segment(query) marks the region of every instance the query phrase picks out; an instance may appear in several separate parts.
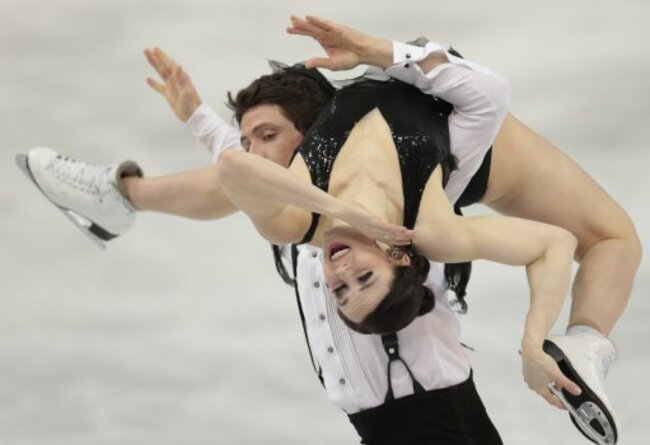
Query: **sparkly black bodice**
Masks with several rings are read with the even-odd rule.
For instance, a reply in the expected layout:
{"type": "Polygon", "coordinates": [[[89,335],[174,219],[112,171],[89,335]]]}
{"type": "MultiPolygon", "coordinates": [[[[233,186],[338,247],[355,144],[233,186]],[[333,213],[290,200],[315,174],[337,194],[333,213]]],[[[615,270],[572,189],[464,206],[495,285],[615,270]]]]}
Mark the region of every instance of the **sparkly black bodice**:
{"type": "MultiPolygon", "coordinates": [[[[312,183],[323,190],[328,191],[330,177],[334,161],[355,124],[374,108],[378,108],[389,126],[397,151],[400,167],[404,200],[404,227],[414,228],[422,193],[431,174],[438,165],[442,165],[445,185],[451,170],[455,169],[455,160],[450,151],[448,124],[448,116],[452,109],[451,105],[439,99],[424,94],[414,87],[398,81],[384,82],[365,80],[339,90],[308,131],[298,150],[305,162],[310,173],[312,183]]],[[[318,221],[318,215],[314,215],[311,226],[302,242],[308,242],[314,234],[318,221]]]]}

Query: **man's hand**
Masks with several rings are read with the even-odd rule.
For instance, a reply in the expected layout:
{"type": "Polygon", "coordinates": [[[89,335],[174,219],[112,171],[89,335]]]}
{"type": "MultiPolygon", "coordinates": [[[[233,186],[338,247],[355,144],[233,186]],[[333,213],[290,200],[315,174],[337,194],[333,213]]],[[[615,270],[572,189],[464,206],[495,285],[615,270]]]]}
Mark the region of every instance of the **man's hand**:
{"type": "Polygon", "coordinates": [[[361,64],[373,65],[385,69],[392,65],[393,60],[392,47],[392,42],[388,40],[372,37],[340,24],[309,15],[303,19],[296,16],[291,16],[292,26],[287,28],[288,34],[302,35],[314,38],[324,49],[328,57],[318,57],[309,59],[306,63],[307,68],[321,67],[335,71],[351,69],[361,64]]]}
{"type": "Polygon", "coordinates": [[[530,389],[534,391],[546,400],[550,404],[560,409],[565,409],[557,397],[551,391],[549,387],[551,384],[558,390],[566,389],[571,394],[578,395],[581,393],[579,386],[567,378],[561,371],[553,359],[541,349],[532,351],[528,350],[522,350],[523,371],[524,379],[530,389]]]}
{"type": "Polygon", "coordinates": [[[153,49],[145,49],[144,53],[150,65],[156,70],[163,82],[161,83],[151,78],[147,78],[148,85],[154,90],[163,96],[167,100],[173,111],[181,121],[186,122],[197,107],[201,104],[201,100],[195,88],[189,75],[183,71],[182,67],[179,65],[161,49],[157,47],[153,49]]]}

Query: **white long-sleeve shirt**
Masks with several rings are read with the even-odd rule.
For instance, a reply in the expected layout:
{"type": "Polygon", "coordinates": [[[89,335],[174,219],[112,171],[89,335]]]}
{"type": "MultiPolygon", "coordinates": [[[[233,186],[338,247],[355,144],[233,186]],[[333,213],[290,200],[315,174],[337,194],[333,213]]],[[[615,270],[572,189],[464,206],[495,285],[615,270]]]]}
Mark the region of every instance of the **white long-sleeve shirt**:
{"type": "MultiPolygon", "coordinates": [[[[439,97],[455,105],[449,119],[451,152],[457,157],[458,167],[451,175],[445,190],[452,204],[458,199],[481,164],[498,131],[506,113],[508,98],[507,82],[487,68],[448,53],[442,46],[431,42],[422,47],[394,42],[394,65],[385,71],[390,76],[416,86],[424,93],[439,97]],[[449,61],[424,74],[416,63],[433,52],[445,52],[449,61]]],[[[297,250],[296,284],[304,316],[308,341],[316,366],[320,368],[329,398],[346,412],[350,414],[382,404],[388,388],[387,373],[388,356],[384,350],[380,336],[359,334],[349,329],[338,317],[334,300],[326,290],[322,270],[322,250],[309,245],[299,245],[297,250]]],[[[414,376],[426,390],[448,387],[467,380],[470,370],[470,363],[460,343],[460,325],[456,315],[449,306],[442,264],[431,262],[431,270],[426,283],[436,295],[436,305],[433,311],[420,317],[398,333],[400,356],[405,360],[414,376]]],[[[223,121],[207,105],[201,104],[187,122],[189,130],[210,150],[214,162],[226,148],[239,148],[239,131],[223,121]]],[[[396,398],[412,394],[412,381],[403,365],[395,363],[391,373],[393,390],[396,398]]]]}

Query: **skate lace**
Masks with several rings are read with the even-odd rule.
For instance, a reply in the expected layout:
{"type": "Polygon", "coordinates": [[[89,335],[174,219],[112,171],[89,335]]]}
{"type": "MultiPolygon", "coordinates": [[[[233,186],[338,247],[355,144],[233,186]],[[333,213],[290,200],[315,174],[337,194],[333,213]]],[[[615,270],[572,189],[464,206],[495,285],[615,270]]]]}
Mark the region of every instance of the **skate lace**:
{"type": "Polygon", "coordinates": [[[95,194],[102,194],[110,188],[110,182],[108,178],[108,174],[110,167],[104,166],[95,166],[82,161],[59,155],[58,154],[47,167],[58,177],[70,185],[80,190],[95,194]]]}

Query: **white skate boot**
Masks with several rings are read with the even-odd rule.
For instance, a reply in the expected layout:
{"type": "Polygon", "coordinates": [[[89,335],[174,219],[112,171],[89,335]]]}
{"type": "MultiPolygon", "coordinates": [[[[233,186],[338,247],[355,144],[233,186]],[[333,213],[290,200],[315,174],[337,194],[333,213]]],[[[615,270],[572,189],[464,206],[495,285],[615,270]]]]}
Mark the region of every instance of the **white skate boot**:
{"type": "Polygon", "coordinates": [[[582,389],[582,393],[578,396],[573,395],[566,391],[559,391],[551,384],[550,389],[560,400],[570,413],[573,422],[583,435],[593,442],[602,445],[612,445],[617,443],[619,435],[618,423],[614,412],[603,388],[603,383],[608,370],[616,355],[616,349],[609,339],[599,334],[588,332],[581,332],[562,336],[551,336],[544,342],[544,350],[555,359],[562,372],[582,389]]]}
{"type": "Polygon", "coordinates": [[[142,176],[142,172],[136,163],[129,161],[119,164],[104,166],[97,166],[65,157],[50,148],[41,147],[32,149],[25,155],[17,155],[16,160],[19,166],[36,185],[43,194],[67,217],[99,246],[105,249],[105,242],[125,233],[133,224],[135,217],[135,209],[125,196],[120,187],[120,178],[126,176],[142,176]]]}

